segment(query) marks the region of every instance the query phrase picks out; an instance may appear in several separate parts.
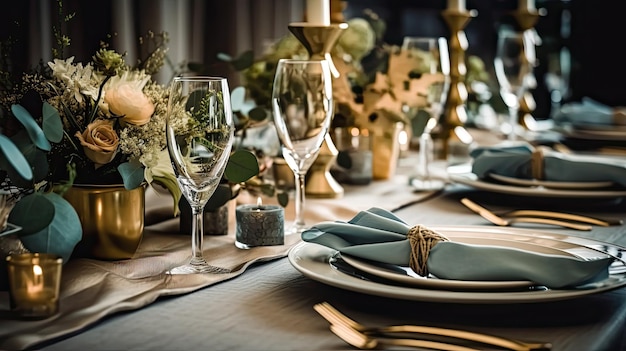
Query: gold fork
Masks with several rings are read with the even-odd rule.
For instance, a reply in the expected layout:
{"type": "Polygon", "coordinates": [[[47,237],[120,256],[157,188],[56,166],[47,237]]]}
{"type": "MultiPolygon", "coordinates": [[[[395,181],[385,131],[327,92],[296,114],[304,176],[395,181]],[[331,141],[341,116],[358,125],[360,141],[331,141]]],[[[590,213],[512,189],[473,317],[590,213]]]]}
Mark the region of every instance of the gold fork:
{"type": "MultiPolygon", "coordinates": [[[[602,226],[622,225],[623,221],[620,219],[598,218],[563,212],[539,210],[511,210],[509,211],[489,211],[501,217],[537,217],[557,219],[585,223],[602,226]]],[[[476,205],[473,201],[467,199],[462,201],[470,202],[476,205]]]]}
{"type": "Polygon", "coordinates": [[[333,333],[349,344],[360,349],[385,349],[391,346],[398,346],[422,348],[429,349],[447,351],[480,351],[476,349],[462,346],[427,340],[392,338],[380,338],[369,335],[367,335],[347,326],[338,324],[336,325],[331,325],[330,328],[333,333]]]}
{"type": "Polygon", "coordinates": [[[380,327],[369,327],[361,324],[342,313],[327,302],[323,302],[314,305],[314,309],[331,324],[331,327],[341,325],[367,335],[373,335],[403,333],[415,333],[426,334],[449,337],[491,345],[516,351],[543,350],[550,350],[552,346],[550,343],[532,343],[501,337],[484,334],[461,330],[425,326],[411,325],[400,325],[380,327]]]}
{"type": "Polygon", "coordinates": [[[496,225],[501,226],[508,226],[514,223],[527,223],[544,224],[584,231],[588,231],[592,229],[591,225],[568,222],[568,221],[554,219],[535,217],[515,217],[506,219],[497,215],[493,212],[466,198],[462,198],[461,203],[471,210],[483,217],[483,218],[496,225]]]}

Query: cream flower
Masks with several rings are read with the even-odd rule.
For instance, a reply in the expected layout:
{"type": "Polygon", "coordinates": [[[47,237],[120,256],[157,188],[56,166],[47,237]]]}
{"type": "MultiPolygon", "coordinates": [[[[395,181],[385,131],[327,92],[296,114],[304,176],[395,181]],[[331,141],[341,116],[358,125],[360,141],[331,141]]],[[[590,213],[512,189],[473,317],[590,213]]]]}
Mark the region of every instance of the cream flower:
{"type": "Polygon", "coordinates": [[[71,57],[65,60],[55,59],[51,62],[48,62],[48,66],[52,69],[53,76],[63,82],[67,90],[72,92],[73,95],[77,102],[82,103],[84,102],[83,94],[96,99],[98,92],[98,82],[94,83],[95,78],[93,74],[93,67],[90,63],[84,66],[82,63],[73,63],[75,57],[71,57]]]}
{"type": "Polygon", "coordinates": [[[109,83],[104,96],[104,100],[110,112],[118,116],[122,116],[121,122],[136,125],[143,125],[149,122],[155,110],[154,103],[144,94],[143,89],[150,77],[149,76],[142,77],[136,74],[126,72],[121,76],[114,77],[109,83]]]}
{"type": "Polygon", "coordinates": [[[87,126],[86,130],[82,134],[78,131],[75,135],[79,140],[84,149],[86,156],[96,164],[96,167],[106,164],[112,161],[117,153],[119,142],[119,138],[113,127],[112,121],[106,120],[97,120],[87,126]]]}

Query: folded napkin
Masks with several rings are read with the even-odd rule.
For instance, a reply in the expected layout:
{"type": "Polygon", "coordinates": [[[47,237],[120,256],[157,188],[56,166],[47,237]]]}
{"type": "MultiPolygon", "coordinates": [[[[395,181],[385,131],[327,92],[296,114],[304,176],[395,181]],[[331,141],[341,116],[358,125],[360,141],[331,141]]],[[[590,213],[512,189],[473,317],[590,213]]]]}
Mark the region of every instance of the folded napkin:
{"type": "Polygon", "coordinates": [[[472,172],[482,179],[487,178],[490,173],[522,179],[538,179],[551,181],[574,182],[595,182],[610,181],[622,186],[626,186],[626,161],[621,159],[598,156],[567,154],[554,151],[545,147],[536,148],[526,143],[519,143],[515,144],[507,144],[499,146],[479,147],[470,152],[473,159],[472,172]]]}
{"type": "Polygon", "coordinates": [[[442,235],[422,226],[410,226],[393,214],[380,208],[372,208],[359,212],[350,222],[322,222],[303,232],[301,236],[304,241],[320,244],[337,250],[343,254],[389,264],[408,266],[422,276],[432,274],[438,278],[471,281],[509,281],[526,280],[551,288],[574,287],[607,279],[609,267],[614,258],[609,257],[596,260],[580,260],[574,257],[542,254],[514,248],[459,243],[450,241],[442,235]]]}
{"type": "Polygon", "coordinates": [[[571,102],[563,105],[554,117],[555,122],[560,123],[584,124],[609,126],[614,125],[626,125],[626,116],[624,108],[616,108],[608,106],[589,98],[585,97],[579,102],[571,102]]]}

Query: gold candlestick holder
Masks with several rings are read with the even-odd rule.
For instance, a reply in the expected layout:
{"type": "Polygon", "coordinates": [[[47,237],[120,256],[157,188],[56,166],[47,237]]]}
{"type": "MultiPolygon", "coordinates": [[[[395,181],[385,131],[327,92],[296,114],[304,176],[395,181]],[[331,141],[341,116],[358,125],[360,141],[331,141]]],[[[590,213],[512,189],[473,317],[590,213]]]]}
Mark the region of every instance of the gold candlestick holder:
{"type": "Polygon", "coordinates": [[[442,10],[442,15],[446,22],[450,30],[449,48],[450,60],[450,88],[448,92],[444,109],[444,113],[437,127],[438,130],[435,136],[442,139],[442,144],[440,158],[447,158],[449,151],[451,142],[466,144],[468,147],[473,141],[470,135],[464,128],[464,124],[467,120],[467,115],[466,102],[468,95],[467,89],[465,85],[465,78],[467,71],[465,63],[465,52],[468,47],[468,43],[467,38],[463,30],[472,17],[478,16],[476,10],[467,11],[469,10],[449,9],[442,10]]]}
{"type": "MultiPolygon", "coordinates": [[[[288,29],[302,44],[308,52],[310,59],[326,59],[329,63],[332,73],[335,78],[339,78],[339,73],[334,64],[330,52],[336,43],[342,32],[348,27],[348,23],[334,23],[327,26],[316,25],[302,22],[303,23],[292,23],[288,25],[288,29]]],[[[327,134],[318,156],[308,172],[305,187],[306,196],[316,198],[335,198],[343,196],[344,189],[331,175],[330,170],[338,155],[338,151],[331,138],[330,134],[327,134]]]]}
{"type": "MultiPolygon", "coordinates": [[[[526,129],[531,129],[535,121],[535,120],[532,114],[536,107],[536,103],[532,94],[528,89],[522,96],[519,101],[518,119],[518,123],[526,129]]],[[[536,24],[540,16],[545,15],[545,9],[529,9],[523,6],[519,6],[513,13],[513,16],[516,20],[521,31],[524,32],[528,30],[532,30],[536,24]]]]}

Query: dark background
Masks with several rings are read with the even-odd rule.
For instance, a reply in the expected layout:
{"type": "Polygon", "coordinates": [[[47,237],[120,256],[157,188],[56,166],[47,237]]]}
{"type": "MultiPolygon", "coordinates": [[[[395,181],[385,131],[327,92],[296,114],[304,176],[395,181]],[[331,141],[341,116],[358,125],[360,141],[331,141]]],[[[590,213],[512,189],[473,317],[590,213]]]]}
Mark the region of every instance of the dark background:
{"type": "MultiPolygon", "coordinates": [[[[547,54],[558,51],[563,45],[569,48],[572,57],[571,94],[566,101],[577,101],[584,97],[589,97],[611,106],[626,106],[626,54],[622,54],[626,48],[626,2],[618,0],[536,0],[536,7],[545,9],[546,14],[540,17],[535,27],[542,41],[542,45],[537,48],[538,64],[535,73],[539,85],[533,93],[537,106],[534,114],[539,118],[548,118],[550,106],[549,95],[543,79],[547,66],[547,54]],[[571,21],[563,23],[562,15],[565,10],[571,12],[571,21]],[[569,37],[562,37],[561,26],[569,27],[569,37]]],[[[418,1],[414,0],[350,0],[344,13],[347,18],[360,17],[364,8],[370,8],[387,22],[386,43],[401,45],[402,39],[405,35],[422,36],[451,36],[448,28],[440,14],[447,5],[447,0],[418,1]]],[[[496,43],[497,29],[500,24],[516,24],[510,13],[517,8],[518,0],[466,0],[467,9],[477,9],[478,15],[470,20],[465,30],[469,45],[466,55],[476,55],[482,58],[486,65],[491,69],[496,43]]]]}
{"type": "MultiPolygon", "coordinates": [[[[538,86],[533,93],[537,105],[535,116],[541,119],[549,115],[549,94],[546,89],[543,76],[547,68],[546,56],[564,46],[568,47],[572,56],[571,94],[566,101],[576,101],[586,96],[611,106],[626,106],[626,56],[623,52],[626,45],[626,2],[621,0],[536,0],[536,7],[546,9],[546,14],[539,19],[535,27],[543,43],[537,50],[539,61],[536,71],[538,86]],[[565,10],[570,12],[569,37],[561,36],[562,14],[565,10]]],[[[404,35],[439,36],[449,37],[450,33],[440,13],[446,6],[447,0],[348,0],[344,14],[347,19],[361,16],[364,8],[371,8],[387,22],[385,42],[400,45],[404,35]]],[[[111,26],[110,2],[106,0],[99,1],[65,0],[66,8],[77,13],[68,30],[72,43],[66,56],[75,55],[78,62],[88,60],[98,47],[98,41],[116,31],[111,26]]],[[[491,70],[498,26],[503,23],[515,23],[510,14],[517,6],[517,0],[466,0],[467,8],[477,10],[478,15],[470,20],[465,30],[469,45],[466,55],[478,55],[491,70]]],[[[0,11],[0,40],[4,40],[11,31],[21,39],[13,49],[14,58],[13,65],[19,70],[27,61],[29,41],[43,38],[29,38],[29,28],[36,26],[47,26],[51,23],[35,23],[27,18],[30,8],[29,1],[18,1],[0,11]],[[21,22],[20,32],[15,33],[15,21],[21,22]]],[[[223,36],[218,35],[208,39],[211,44],[205,57],[214,58],[219,51],[228,52],[228,45],[223,36]]],[[[142,6],[141,16],[149,16],[150,0],[133,0],[133,6],[142,6]]],[[[225,12],[213,11],[205,16],[208,22],[215,21],[212,17],[225,12]]],[[[206,0],[214,2],[212,8],[217,9],[227,3],[217,0],[206,0]]],[[[0,55],[7,54],[0,50],[0,55]]]]}

